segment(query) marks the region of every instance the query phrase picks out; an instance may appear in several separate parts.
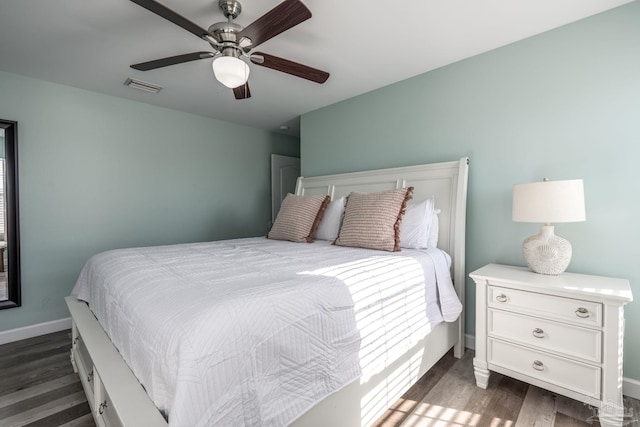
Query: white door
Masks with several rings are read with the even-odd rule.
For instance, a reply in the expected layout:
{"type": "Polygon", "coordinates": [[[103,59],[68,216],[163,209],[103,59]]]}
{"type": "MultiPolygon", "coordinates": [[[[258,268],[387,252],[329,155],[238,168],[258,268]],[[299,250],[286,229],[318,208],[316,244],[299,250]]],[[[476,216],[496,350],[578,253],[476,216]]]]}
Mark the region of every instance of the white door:
{"type": "Polygon", "coordinates": [[[295,188],[297,179],[300,175],[300,158],[273,154],[271,156],[271,170],[272,202],[272,222],[274,221],[280,208],[283,198],[289,193],[295,193],[295,188]]]}

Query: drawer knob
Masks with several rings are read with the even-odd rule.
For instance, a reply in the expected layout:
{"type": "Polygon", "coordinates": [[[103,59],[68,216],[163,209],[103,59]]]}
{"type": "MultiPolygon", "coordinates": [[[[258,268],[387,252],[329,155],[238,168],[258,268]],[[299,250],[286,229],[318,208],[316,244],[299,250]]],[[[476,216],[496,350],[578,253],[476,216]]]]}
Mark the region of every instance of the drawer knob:
{"type": "Polygon", "coordinates": [[[90,382],[92,381],[93,377],[93,372],[91,372],[87,374],[87,382],[91,383],[90,382]]]}
{"type": "Polygon", "coordinates": [[[535,360],[532,365],[532,366],[535,370],[542,371],[544,370],[544,366],[543,362],[539,361],[540,360],[535,360]]]}
{"type": "Polygon", "coordinates": [[[496,300],[503,303],[507,301],[507,296],[505,294],[501,294],[496,296],[496,300]]]}
{"type": "Polygon", "coordinates": [[[589,313],[588,309],[581,307],[580,306],[575,312],[576,315],[581,318],[587,318],[589,317],[589,313]]]}
{"type": "Polygon", "coordinates": [[[544,335],[544,330],[543,330],[539,328],[535,328],[532,332],[533,336],[537,338],[544,338],[545,334],[544,335]]]}
{"type": "Polygon", "coordinates": [[[98,412],[102,415],[106,409],[107,407],[107,402],[106,400],[102,402],[101,402],[99,406],[98,412]]]}

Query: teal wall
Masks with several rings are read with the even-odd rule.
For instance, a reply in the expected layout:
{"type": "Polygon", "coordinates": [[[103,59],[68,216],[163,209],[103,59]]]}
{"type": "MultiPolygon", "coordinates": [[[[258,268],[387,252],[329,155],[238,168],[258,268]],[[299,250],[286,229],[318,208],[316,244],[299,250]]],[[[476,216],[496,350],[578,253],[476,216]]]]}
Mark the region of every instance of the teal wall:
{"type": "Polygon", "coordinates": [[[0,119],[18,121],[19,172],[22,280],[22,307],[0,311],[0,331],[70,317],[62,298],[69,294],[85,261],[96,252],[114,248],[202,241],[261,235],[267,232],[270,218],[270,153],[299,156],[299,139],[24,77],[0,72],[0,119]]]}
{"type": "MultiPolygon", "coordinates": [[[[640,234],[640,1],[607,12],[304,115],[301,121],[302,173],[307,176],[453,160],[466,155],[471,158],[468,193],[467,234],[467,273],[489,262],[523,265],[521,242],[529,235],[537,233],[541,225],[511,222],[511,193],[513,184],[538,181],[545,177],[552,179],[584,178],[587,222],[556,225],[556,233],[572,242],[574,255],[568,271],[629,278],[636,300],[640,300],[640,265],[636,240],[640,234]]],[[[640,301],[627,305],[624,376],[640,380],[640,301]]],[[[475,329],[475,285],[467,278],[466,329],[473,336],[475,329]]]]}

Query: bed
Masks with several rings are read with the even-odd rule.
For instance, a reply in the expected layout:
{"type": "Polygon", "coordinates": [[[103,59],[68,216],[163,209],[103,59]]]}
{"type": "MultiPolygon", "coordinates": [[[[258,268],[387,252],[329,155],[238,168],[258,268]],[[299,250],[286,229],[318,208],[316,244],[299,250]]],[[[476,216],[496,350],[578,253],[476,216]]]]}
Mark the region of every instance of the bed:
{"type": "Polygon", "coordinates": [[[439,212],[438,248],[389,252],[332,245],[330,240],[304,244],[257,238],[111,251],[92,257],[83,270],[73,294],[66,299],[73,320],[71,361],[79,375],[98,426],[228,425],[366,426],[371,424],[452,347],[457,358],[464,352],[463,312],[465,275],[464,254],[468,158],[451,162],[297,179],[296,196],[328,195],[333,201],[354,192],[369,193],[412,187],[414,202],[434,196],[439,212]],[[259,380],[239,377],[244,371],[259,372],[259,380]],[[273,399],[275,408],[252,403],[251,395],[256,402],[273,399]],[[435,278],[431,288],[421,281],[424,276],[435,278]],[[93,287],[98,280],[110,284],[106,287],[93,287]],[[426,294],[439,296],[436,305],[426,294]],[[136,295],[143,303],[128,303],[136,295]],[[387,295],[382,302],[370,298],[387,295]],[[250,398],[237,402],[237,395],[250,398]],[[252,267],[240,270],[240,263],[252,267]],[[232,305],[218,305],[229,299],[232,305]]]}

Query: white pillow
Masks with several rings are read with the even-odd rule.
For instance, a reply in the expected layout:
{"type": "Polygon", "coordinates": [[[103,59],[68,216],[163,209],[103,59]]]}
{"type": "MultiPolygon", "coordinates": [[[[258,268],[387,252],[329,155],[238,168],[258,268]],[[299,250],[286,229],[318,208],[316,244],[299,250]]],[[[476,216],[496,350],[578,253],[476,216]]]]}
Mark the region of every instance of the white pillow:
{"type": "Polygon", "coordinates": [[[345,207],[345,197],[340,198],[330,202],[325,209],[323,217],[318,227],[315,235],[315,239],[322,240],[328,240],[333,241],[338,237],[339,231],[343,216],[345,207]]]}
{"type": "Polygon", "coordinates": [[[426,248],[429,246],[430,229],[434,215],[434,197],[432,196],[418,203],[413,204],[407,207],[405,214],[400,225],[400,247],[405,248],[417,249],[426,248]]]}
{"type": "Polygon", "coordinates": [[[438,243],[439,231],[439,219],[438,214],[441,212],[440,209],[435,209],[432,216],[432,220],[430,228],[428,241],[427,243],[428,247],[437,248],[438,243]]]}

